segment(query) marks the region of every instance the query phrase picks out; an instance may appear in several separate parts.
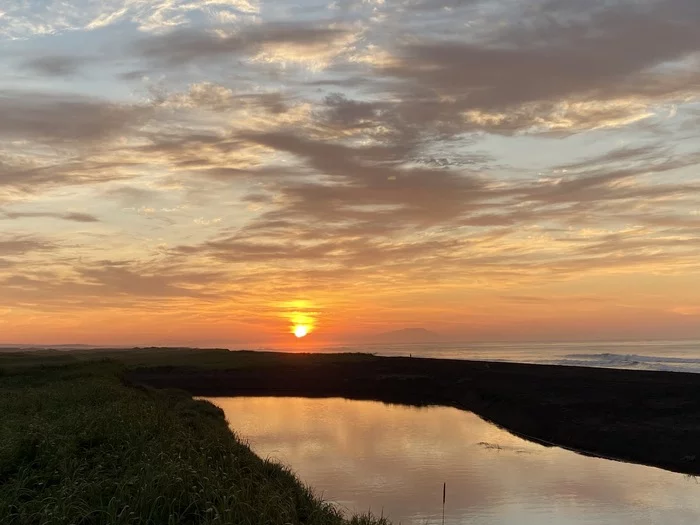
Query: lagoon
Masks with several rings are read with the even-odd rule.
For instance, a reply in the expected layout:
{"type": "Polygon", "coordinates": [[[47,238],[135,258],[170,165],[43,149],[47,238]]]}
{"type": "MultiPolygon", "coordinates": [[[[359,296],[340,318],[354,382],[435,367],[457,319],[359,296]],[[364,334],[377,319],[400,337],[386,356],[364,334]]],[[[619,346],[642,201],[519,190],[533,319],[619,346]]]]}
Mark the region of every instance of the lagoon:
{"type": "Polygon", "coordinates": [[[564,525],[605,524],[609,525],[700,524],[700,486],[695,478],[645,466],[589,457],[556,447],[546,447],[518,438],[469,412],[447,407],[416,408],[370,401],[354,401],[337,398],[316,399],[273,397],[206,398],[223,409],[232,430],[245,440],[258,455],[286,464],[321,495],[351,512],[371,511],[388,517],[396,524],[442,524],[442,486],[446,483],[445,523],[479,525],[564,525]]]}

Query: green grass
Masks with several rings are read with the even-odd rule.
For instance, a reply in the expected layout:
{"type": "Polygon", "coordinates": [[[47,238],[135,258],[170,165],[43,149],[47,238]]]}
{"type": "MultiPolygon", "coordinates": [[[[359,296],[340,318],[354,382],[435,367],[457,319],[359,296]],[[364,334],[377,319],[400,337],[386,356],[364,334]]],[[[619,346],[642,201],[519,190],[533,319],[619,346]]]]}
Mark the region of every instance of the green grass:
{"type": "Polygon", "coordinates": [[[258,457],[231,433],[219,408],[178,391],[161,391],[132,388],[120,382],[125,365],[107,361],[98,363],[78,362],[56,366],[0,366],[0,521],[3,525],[168,524],[367,524],[387,524],[384,520],[363,516],[346,520],[336,508],[320,500],[286,468],[258,457]]]}
{"type": "Polygon", "coordinates": [[[18,351],[5,350],[0,352],[0,369],[10,370],[43,365],[51,366],[107,359],[117,361],[130,368],[171,366],[222,369],[232,369],[253,366],[278,365],[289,361],[299,365],[320,363],[370,360],[374,358],[371,354],[351,353],[306,354],[248,351],[229,351],[225,349],[153,348],[115,349],[48,350],[18,351]]]}

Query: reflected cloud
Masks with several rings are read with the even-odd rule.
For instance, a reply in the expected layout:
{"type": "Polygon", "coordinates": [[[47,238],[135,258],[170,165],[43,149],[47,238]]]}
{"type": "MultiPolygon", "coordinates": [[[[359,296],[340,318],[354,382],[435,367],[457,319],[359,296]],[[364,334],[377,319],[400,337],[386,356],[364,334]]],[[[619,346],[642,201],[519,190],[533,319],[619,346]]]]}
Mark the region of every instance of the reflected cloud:
{"type": "Polygon", "coordinates": [[[592,516],[601,523],[637,524],[646,520],[689,524],[700,517],[700,507],[696,503],[697,487],[680,475],[652,468],[586,457],[556,448],[547,448],[522,440],[466,412],[444,407],[416,408],[340,399],[268,398],[214,398],[209,400],[222,408],[233,431],[246,440],[257,454],[286,464],[327,499],[336,502],[351,512],[380,511],[396,523],[440,523],[442,484],[447,485],[446,524],[465,523],[499,524],[506,523],[574,525],[589,523],[592,516]]]}

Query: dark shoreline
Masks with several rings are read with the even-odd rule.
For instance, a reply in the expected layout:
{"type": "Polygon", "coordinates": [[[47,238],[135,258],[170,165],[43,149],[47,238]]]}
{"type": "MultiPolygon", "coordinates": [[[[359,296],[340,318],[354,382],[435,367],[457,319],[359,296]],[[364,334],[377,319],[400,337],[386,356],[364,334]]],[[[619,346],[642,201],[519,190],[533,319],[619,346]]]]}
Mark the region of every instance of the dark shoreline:
{"type": "Polygon", "coordinates": [[[648,465],[691,475],[700,475],[700,374],[653,372],[562,366],[396,357],[356,356],[352,359],[339,359],[326,355],[295,355],[270,353],[259,365],[228,369],[209,369],[190,366],[139,368],[128,371],[125,378],[130,383],[161,388],[178,388],[198,396],[270,396],[337,397],[419,406],[442,405],[470,411],[521,437],[546,445],[556,445],[585,454],[648,465]]]}

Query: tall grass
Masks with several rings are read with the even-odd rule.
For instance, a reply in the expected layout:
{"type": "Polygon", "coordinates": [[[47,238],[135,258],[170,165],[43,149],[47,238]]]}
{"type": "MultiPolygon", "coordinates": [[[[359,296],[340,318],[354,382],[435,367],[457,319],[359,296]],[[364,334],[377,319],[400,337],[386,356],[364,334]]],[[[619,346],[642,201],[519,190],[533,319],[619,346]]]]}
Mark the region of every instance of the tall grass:
{"type": "Polygon", "coordinates": [[[0,370],[13,371],[42,365],[51,366],[74,364],[106,359],[121,363],[129,368],[150,367],[194,367],[198,369],[235,369],[251,367],[274,366],[285,364],[296,366],[304,366],[333,363],[364,362],[375,360],[375,356],[361,353],[337,353],[321,354],[285,353],[254,351],[231,351],[224,349],[207,349],[153,347],[149,348],[117,349],[90,349],[64,350],[46,349],[27,351],[21,351],[17,349],[0,349],[0,370]]]}
{"type": "Polygon", "coordinates": [[[320,500],[286,468],[256,456],[230,432],[220,409],[204,401],[195,401],[186,393],[131,388],[120,383],[121,366],[112,363],[90,364],[83,363],[57,367],[34,367],[0,373],[0,523],[9,525],[166,524],[336,524],[371,525],[386,524],[386,520],[363,516],[345,519],[335,507],[320,500]]]}

